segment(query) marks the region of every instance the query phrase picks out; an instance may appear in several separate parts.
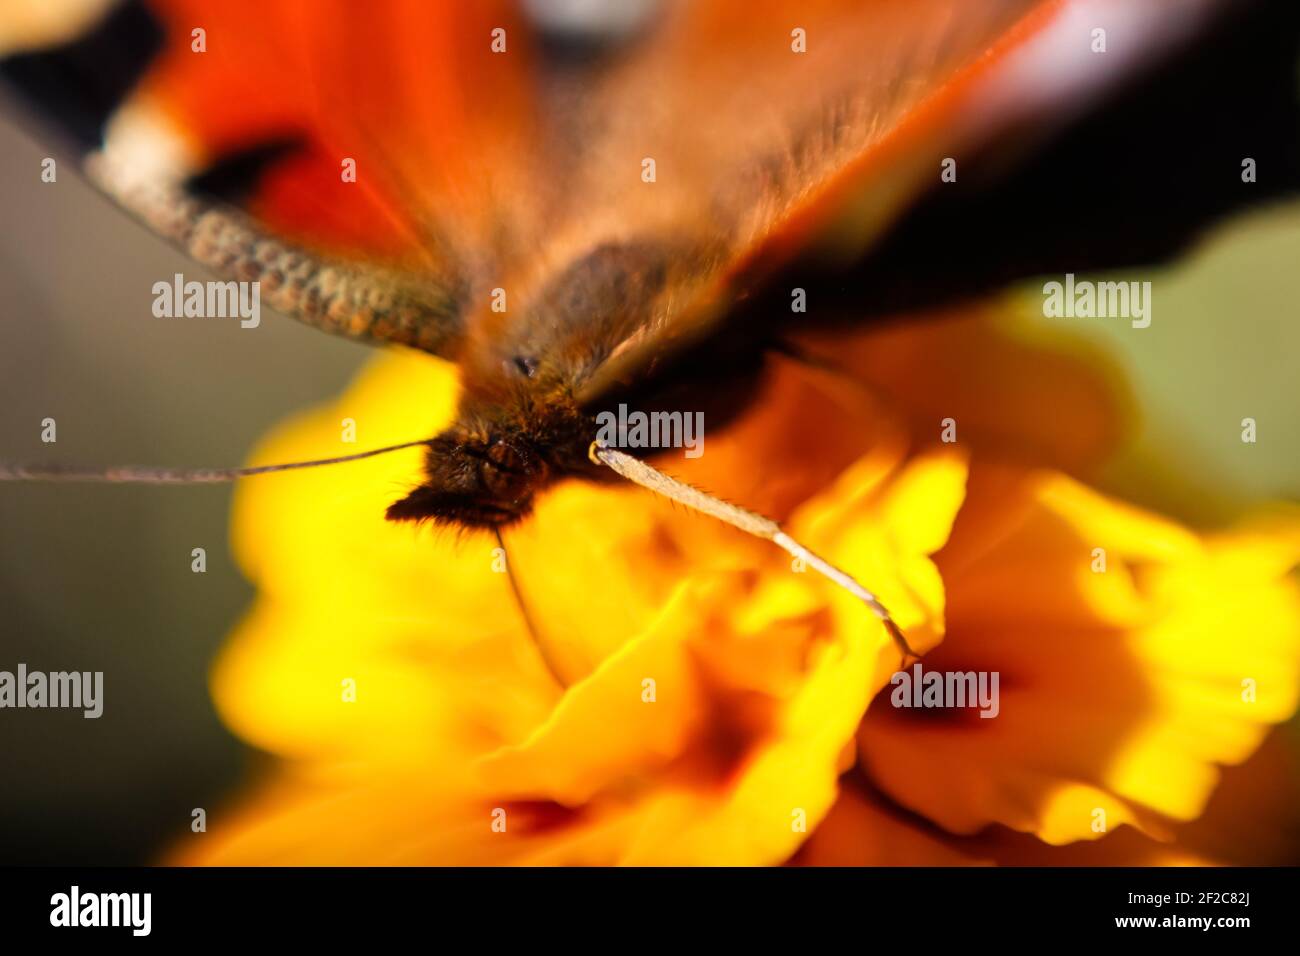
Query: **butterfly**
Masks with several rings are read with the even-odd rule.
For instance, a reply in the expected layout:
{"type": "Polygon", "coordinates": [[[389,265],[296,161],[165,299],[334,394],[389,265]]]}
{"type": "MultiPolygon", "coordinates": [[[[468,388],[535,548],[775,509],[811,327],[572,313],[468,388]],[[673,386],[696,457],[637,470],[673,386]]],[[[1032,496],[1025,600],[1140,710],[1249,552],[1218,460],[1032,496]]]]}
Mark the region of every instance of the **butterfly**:
{"type": "MultiPolygon", "coordinates": [[[[275,311],[355,341],[415,347],[458,364],[463,390],[455,422],[428,439],[423,480],[387,509],[387,518],[496,530],[526,518],[540,492],[561,479],[605,480],[613,472],[775,542],[859,596],[889,625],[889,615],[868,590],[785,535],[775,523],[685,485],[597,435],[597,415],[622,405],[639,412],[698,411],[720,428],[752,399],[765,354],[790,347],[787,333],[825,321],[862,321],[985,290],[1018,276],[1160,258],[1181,249],[1208,219],[1246,200],[1207,184],[1226,140],[1204,144],[1193,123],[1243,85],[1281,90],[1294,18],[1281,4],[1258,4],[1242,26],[1220,1],[1180,0],[1160,10],[1089,0],[715,0],[589,4],[557,0],[391,0],[362,4],[340,0],[153,0],[67,6],[79,19],[10,16],[0,37],[3,76],[69,136],[90,179],[137,218],[222,278],[256,284],[275,311]],[[1123,175],[1134,160],[1115,153],[1127,124],[1145,124],[1152,156],[1198,142],[1171,185],[1123,175]],[[1278,48],[1225,86],[1221,60],[1266,35],[1278,48]],[[1063,176],[1081,200],[1053,222],[1043,211],[1059,204],[1063,176]],[[1096,235],[1126,229],[1117,259],[1096,235]],[[1160,61],[1176,64],[1152,81],[1143,71],[1160,61]],[[1143,228],[1129,228],[1134,210],[1153,213],[1143,228]],[[1217,44],[1193,43],[1215,29],[1217,44]]],[[[71,475],[126,480],[224,480],[271,468],[210,471],[147,469],[71,475]]],[[[1266,128],[1262,109],[1226,109],[1215,120],[1266,128]]],[[[57,469],[6,467],[0,477],[57,477],[57,469]]],[[[1251,201],[1294,185],[1280,176],[1251,201]]],[[[1259,149],[1293,147],[1275,136],[1259,149]]]]}

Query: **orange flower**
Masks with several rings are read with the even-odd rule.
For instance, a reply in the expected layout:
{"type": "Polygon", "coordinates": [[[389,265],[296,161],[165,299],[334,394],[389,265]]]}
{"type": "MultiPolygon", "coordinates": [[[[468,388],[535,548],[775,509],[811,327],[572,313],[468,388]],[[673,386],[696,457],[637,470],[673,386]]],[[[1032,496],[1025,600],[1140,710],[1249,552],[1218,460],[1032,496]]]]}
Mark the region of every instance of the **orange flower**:
{"type": "MultiPolygon", "coordinates": [[[[964,847],[956,837],[1000,824],[1050,845],[1098,838],[1127,823],[1156,838],[1169,835],[1161,821],[1196,817],[1215,782],[1215,764],[1240,762],[1296,703],[1300,602],[1285,574],[1300,555],[1300,522],[1294,518],[1211,539],[1107,500],[1059,472],[986,461],[983,449],[999,445],[997,396],[949,382],[946,400],[979,439],[919,440],[919,419],[843,380],[782,361],[774,364],[753,410],[692,461],[663,461],[671,472],[782,520],[792,534],[878,592],[931,668],[999,670],[1003,692],[997,719],[892,710],[888,688],[899,659],[886,632],[856,601],[770,546],[631,487],[566,483],[544,496],[530,521],[506,533],[507,558],[490,538],[452,536],[384,523],[383,506],[416,479],[416,450],[338,468],[278,475],[241,487],[235,510],[234,545],[260,596],[217,662],[212,686],[224,720],[249,743],[280,757],[274,774],[238,812],[209,816],[210,832],[189,837],[176,858],[195,863],[608,863],[955,862],[998,853],[964,847]],[[504,573],[508,558],[541,644],[534,645],[504,573]],[[928,817],[927,830],[896,807],[928,817]]],[[[257,460],[308,458],[331,448],[341,418],[353,418],[363,443],[377,446],[433,432],[453,411],[454,370],[425,356],[383,355],[338,402],[284,426],[258,451],[257,460]]],[[[1022,414],[1016,428],[1036,459],[1076,468],[1105,444],[1109,418],[1092,414],[1088,441],[1059,441],[1046,423],[1054,410],[1022,414]]],[[[1019,366],[1030,353],[959,322],[943,335],[918,331],[942,369],[945,349],[982,345],[990,361],[1019,366]]],[[[862,373],[892,397],[902,392],[896,365],[862,373]]],[[[908,348],[905,336],[889,331],[867,355],[908,348]]]]}
{"type": "Polygon", "coordinates": [[[1184,821],[1199,816],[1219,775],[1214,764],[1238,764],[1257,748],[1268,725],[1286,719],[1296,708],[1300,597],[1286,576],[1300,556],[1300,516],[1291,515],[1229,534],[1200,538],[1179,526],[1106,499],[1060,475],[989,467],[972,473],[966,507],[937,563],[947,585],[948,636],[926,665],[941,670],[999,670],[1002,711],[996,720],[963,720],[958,728],[877,702],[859,735],[863,767],[885,792],[953,832],[971,833],[993,822],[1034,833],[1052,845],[1099,837],[1121,822],[1158,834],[1164,830],[1150,812],[1184,821]]]}

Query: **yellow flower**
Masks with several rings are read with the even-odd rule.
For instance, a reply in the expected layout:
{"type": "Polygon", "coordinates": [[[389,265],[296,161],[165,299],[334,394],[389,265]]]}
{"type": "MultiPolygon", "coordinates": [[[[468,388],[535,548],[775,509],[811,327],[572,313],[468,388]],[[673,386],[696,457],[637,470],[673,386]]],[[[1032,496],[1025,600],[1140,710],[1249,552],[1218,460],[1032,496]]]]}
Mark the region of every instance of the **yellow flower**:
{"type": "Polygon", "coordinates": [[[1167,820],[1187,821],[1200,814],[1218,778],[1217,764],[1240,764],[1259,744],[1268,726],[1295,711],[1300,648],[1300,596],[1287,574],[1300,556],[1300,523],[1293,514],[1229,534],[1200,538],[1177,525],[1107,499],[1060,475],[992,466],[972,470],[965,505],[947,546],[936,559],[947,588],[947,635],[925,664],[929,669],[1000,672],[1000,709],[996,720],[941,717],[891,707],[883,696],[876,701],[858,736],[863,770],[886,794],[954,833],[975,833],[992,822],[1034,834],[1051,845],[1098,838],[1125,822],[1158,837],[1167,833],[1167,820]]]}
{"type": "MultiPolygon", "coordinates": [[[[793,535],[876,590],[931,668],[994,669],[1003,675],[999,718],[934,717],[889,708],[888,682],[900,661],[887,633],[856,601],[772,547],[629,486],[565,483],[543,497],[533,518],[506,533],[507,558],[492,539],[384,523],[383,508],[417,479],[418,450],[333,468],[276,475],[241,486],[235,507],[234,547],[259,596],[216,663],[212,688],[224,721],[245,740],[280,759],[252,798],[177,849],[178,861],[205,863],[529,863],[758,864],[834,861],[841,831],[873,861],[939,862],[971,856],[940,834],[921,832],[888,802],[861,796],[868,781],[896,803],[959,835],[1000,823],[1052,844],[1089,839],[1126,823],[1161,838],[1163,820],[1196,817],[1214,783],[1214,764],[1241,761],[1295,705],[1300,607],[1286,574],[1300,552],[1295,518],[1210,540],[1099,496],[1059,472],[985,463],[981,448],[999,446],[999,403],[980,388],[948,388],[947,402],[981,437],[954,445],[917,440],[917,418],[899,411],[895,365],[862,373],[886,398],[786,362],[776,362],[752,411],[693,460],[662,462],[681,477],[782,520],[793,535]],[[512,594],[503,559],[514,569],[540,644],[535,644],[512,594]],[[1106,571],[1094,572],[1095,548],[1106,549],[1106,571]]],[[[255,455],[261,461],[316,457],[336,446],[340,419],[355,419],[360,443],[375,447],[433,433],[453,413],[455,370],[423,355],[382,355],[337,402],[282,426],[255,455]]],[[[1108,418],[1097,417],[1088,438],[1062,442],[1024,414],[1014,428],[1037,460],[1075,467],[1104,443],[1108,418]]],[[[969,325],[960,323],[930,345],[967,351],[969,325]]],[[[867,355],[909,347],[891,331],[867,355]]]]}

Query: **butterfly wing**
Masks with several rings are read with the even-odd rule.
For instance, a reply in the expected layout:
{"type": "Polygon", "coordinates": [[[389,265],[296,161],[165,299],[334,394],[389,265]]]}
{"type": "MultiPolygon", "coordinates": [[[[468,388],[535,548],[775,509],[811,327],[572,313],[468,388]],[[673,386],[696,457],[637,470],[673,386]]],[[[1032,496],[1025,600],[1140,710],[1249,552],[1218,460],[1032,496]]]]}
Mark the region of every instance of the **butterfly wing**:
{"type": "Polygon", "coordinates": [[[815,241],[845,260],[858,254],[938,170],[937,148],[958,141],[966,91],[1046,22],[1056,2],[1005,0],[977,4],[936,0],[794,3],[770,1],[756,4],[704,3],[678,8],[675,20],[608,84],[609,115],[622,117],[610,139],[608,165],[629,166],[637,150],[656,159],[657,183],[634,203],[647,208],[645,219],[675,214],[678,228],[711,231],[718,239],[693,289],[616,351],[582,388],[587,401],[643,375],[648,367],[699,340],[759,287],[764,276],[815,241]]]}
{"type": "MultiPolygon", "coordinates": [[[[263,280],[273,306],[332,331],[453,355],[477,319],[470,310],[506,277],[557,266],[620,236],[669,235],[696,251],[668,306],[655,310],[580,387],[586,400],[632,380],[716,329],[724,318],[749,320],[744,308],[774,271],[814,249],[820,261],[853,268],[910,204],[937,181],[943,157],[973,153],[1017,106],[1008,89],[1045,91],[1021,119],[1036,123],[1062,110],[1074,88],[1122,76],[1163,30],[1133,19],[1135,7],[1094,0],[845,0],[663,3],[614,57],[556,64],[523,8],[502,0],[453,3],[396,0],[364,5],[341,0],[149,0],[121,5],[81,41],[9,59],[2,70],[91,137],[98,181],[139,216],[222,274],[263,280]],[[1131,41],[1103,69],[1079,70],[1053,51],[1086,47],[1093,20],[1119,25],[1131,41]]],[[[51,28],[47,11],[64,6],[84,20],[91,0],[59,0],[41,5],[43,19],[0,14],[0,50],[67,40],[71,31],[51,28]]],[[[1184,28],[1195,27],[1217,0],[1176,0],[1184,28]]],[[[861,289],[849,270],[840,285],[861,289]]]]}
{"type": "MultiPolygon", "coordinates": [[[[501,197],[517,195],[515,157],[528,155],[529,88],[525,50],[498,57],[489,46],[495,29],[524,36],[512,5],[491,0],[469,4],[434,4],[408,0],[363,5],[338,0],[265,0],[216,4],[185,0],[123,4],[70,43],[67,29],[33,29],[19,7],[0,17],[0,52],[47,40],[51,45],[13,55],[2,64],[5,77],[34,97],[41,111],[70,127],[94,180],[141,219],[224,277],[261,281],[273,307],[326,329],[362,339],[399,342],[450,355],[464,330],[464,307],[484,259],[511,239],[501,225],[526,220],[523,209],[500,215],[501,197]]],[[[84,19],[86,3],[53,3],[71,17],[84,19]]]]}
{"type": "MultiPolygon", "coordinates": [[[[727,240],[693,294],[681,297],[617,348],[581,389],[588,405],[635,383],[711,334],[757,338],[778,326],[785,334],[812,319],[791,310],[791,286],[816,286],[820,322],[833,315],[860,321],[990,289],[1016,278],[1098,262],[1098,250],[1116,251],[1106,266],[1150,260],[1184,242],[1211,216],[1248,200],[1206,201],[1207,192],[1232,190],[1239,158],[1198,164],[1197,176],[1132,175],[1136,147],[1180,129],[1162,155],[1183,166],[1205,153],[1199,111],[1216,103],[1224,116],[1250,114],[1230,106],[1221,86],[1252,58],[1233,45],[1241,62],[1177,74],[1187,85],[1180,100],[1168,91],[1143,114],[1133,148],[1117,151],[1106,128],[1088,127],[1092,142],[1071,141],[1065,159],[1056,151],[1031,208],[1009,187],[995,193],[1000,203],[1036,214],[1023,235],[1002,226],[999,204],[974,205],[967,198],[1001,179],[1106,98],[1237,11],[1218,0],[1180,0],[1162,9],[1096,0],[993,3],[879,2],[855,4],[757,4],[766,16],[741,25],[739,14],[727,3],[699,5],[663,46],[667,71],[652,57],[627,68],[656,97],[670,96],[678,123],[661,127],[662,150],[699,158],[698,171],[709,184],[704,214],[725,226],[727,240]],[[1108,170],[1099,180],[1108,194],[1051,221],[1062,196],[1062,169],[1086,183],[1089,163],[1108,170]],[[886,245],[907,212],[932,195],[926,229],[886,245]],[[962,187],[940,180],[954,156],[962,163],[962,187]],[[806,53],[790,55],[791,30],[805,27],[806,53]],[[1083,218],[1096,225],[1082,242],[1070,226],[1083,218]],[[1093,49],[1108,26],[1112,48],[1093,49]],[[1179,229],[1157,234],[1163,221],[1179,223],[1179,229]]],[[[1295,25],[1269,29],[1271,20],[1297,20],[1294,11],[1258,23],[1249,36],[1268,45],[1267,74],[1253,72],[1236,90],[1254,104],[1264,88],[1285,96],[1295,51],[1295,25]]],[[[1283,182],[1295,149],[1266,149],[1267,123],[1258,121],[1229,147],[1267,151],[1283,182]]],[[[624,113],[645,115],[636,79],[625,80],[624,113]]],[[[1269,115],[1293,120],[1295,109],[1269,115]]]]}

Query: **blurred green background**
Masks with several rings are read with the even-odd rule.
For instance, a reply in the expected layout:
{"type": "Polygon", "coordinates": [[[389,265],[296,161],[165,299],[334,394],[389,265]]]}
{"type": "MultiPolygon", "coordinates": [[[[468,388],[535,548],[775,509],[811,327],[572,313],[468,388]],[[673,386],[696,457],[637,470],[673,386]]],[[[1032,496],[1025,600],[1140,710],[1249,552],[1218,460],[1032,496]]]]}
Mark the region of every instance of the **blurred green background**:
{"type": "MultiPolygon", "coordinates": [[[[218,723],[205,683],[209,660],[252,594],[230,561],[227,542],[228,486],[158,487],[0,485],[0,668],[104,670],[106,709],[99,721],[62,711],[5,711],[0,722],[0,862],[125,863],[149,861],[189,824],[193,807],[216,807],[257,763],[218,723]],[[207,549],[207,573],[191,573],[191,548],[207,549]]],[[[3,459],[222,466],[241,462],[256,438],[286,413],[335,393],[371,352],[268,314],[255,331],[230,320],[157,320],[150,314],[153,281],[193,269],[182,256],[122,215],[63,166],[56,185],[39,181],[43,149],[13,127],[0,126],[0,310],[0,455],[3,459]],[[40,422],[48,416],[57,420],[58,444],[42,445],[40,422]]],[[[1121,320],[1055,320],[1105,346],[1132,380],[1142,417],[1132,440],[1105,477],[1110,488],[1202,526],[1228,520],[1250,504],[1278,498],[1300,500],[1300,405],[1296,381],[1300,343],[1300,204],[1252,213],[1215,231],[1178,267],[1132,276],[1156,281],[1152,327],[1137,331],[1121,320]],[[1248,415],[1260,423],[1257,444],[1240,442],[1240,420],[1248,415]]],[[[1296,781],[1295,722],[1283,734],[1283,771],[1296,781]]],[[[1042,323],[1040,281],[1024,287],[1019,303],[1042,323]]],[[[1279,854],[1300,841],[1294,832],[1279,842],[1279,854]]]]}
{"type": "MultiPolygon", "coordinates": [[[[193,807],[212,808],[246,768],[246,754],[217,721],[207,694],[207,667],[220,641],[250,599],[251,591],[232,564],[226,539],[230,486],[147,487],[0,485],[0,668],[105,671],[105,712],[98,720],[84,720],[79,712],[6,710],[0,717],[0,862],[128,863],[150,860],[169,839],[188,828],[193,807]],[[207,550],[207,573],[191,572],[191,549],[207,550]]],[[[133,222],[79,179],[70,165],[60,165],[57,184],[41,183],[38,170],[46,152],[14,128],[0,125],[0,307],[1,457],[10,460],[206,465],[238,465],[263,430],[287,413],[336,392],[371,352],[265,313],[260,328],[242,330],[234,320],[158,320],[151,313],[153,282],[181,271],[205,279],[184,257],[133,222]],[[49,416],[57,420],[57,445],[41,444],[40,421],[49,416]]]]}
{"type": "MultiPolygon", "coordinates": [[[[1153,280],[1154,311],[1150,328],[1134,330],[1127,321],[1111,319],[1055,320],[1101,345],[1115,358],[1134,390],[1138,415],[1132,443],[1111,467],[1107,482],[1127,496],[1198,524],[1222,522],[1267,499],[1300,500],[1300,217],[1300,203],[1262,208],[1222,224],[1174,267],[1097,278],[1153,280]],[[1241,421],[1249,416],[1257,421],[1257,443],[1243,443],[1241,421]]],[[[1041,284],[1031,289],[1034,309],[1041,305],[1041,284]]]]}

